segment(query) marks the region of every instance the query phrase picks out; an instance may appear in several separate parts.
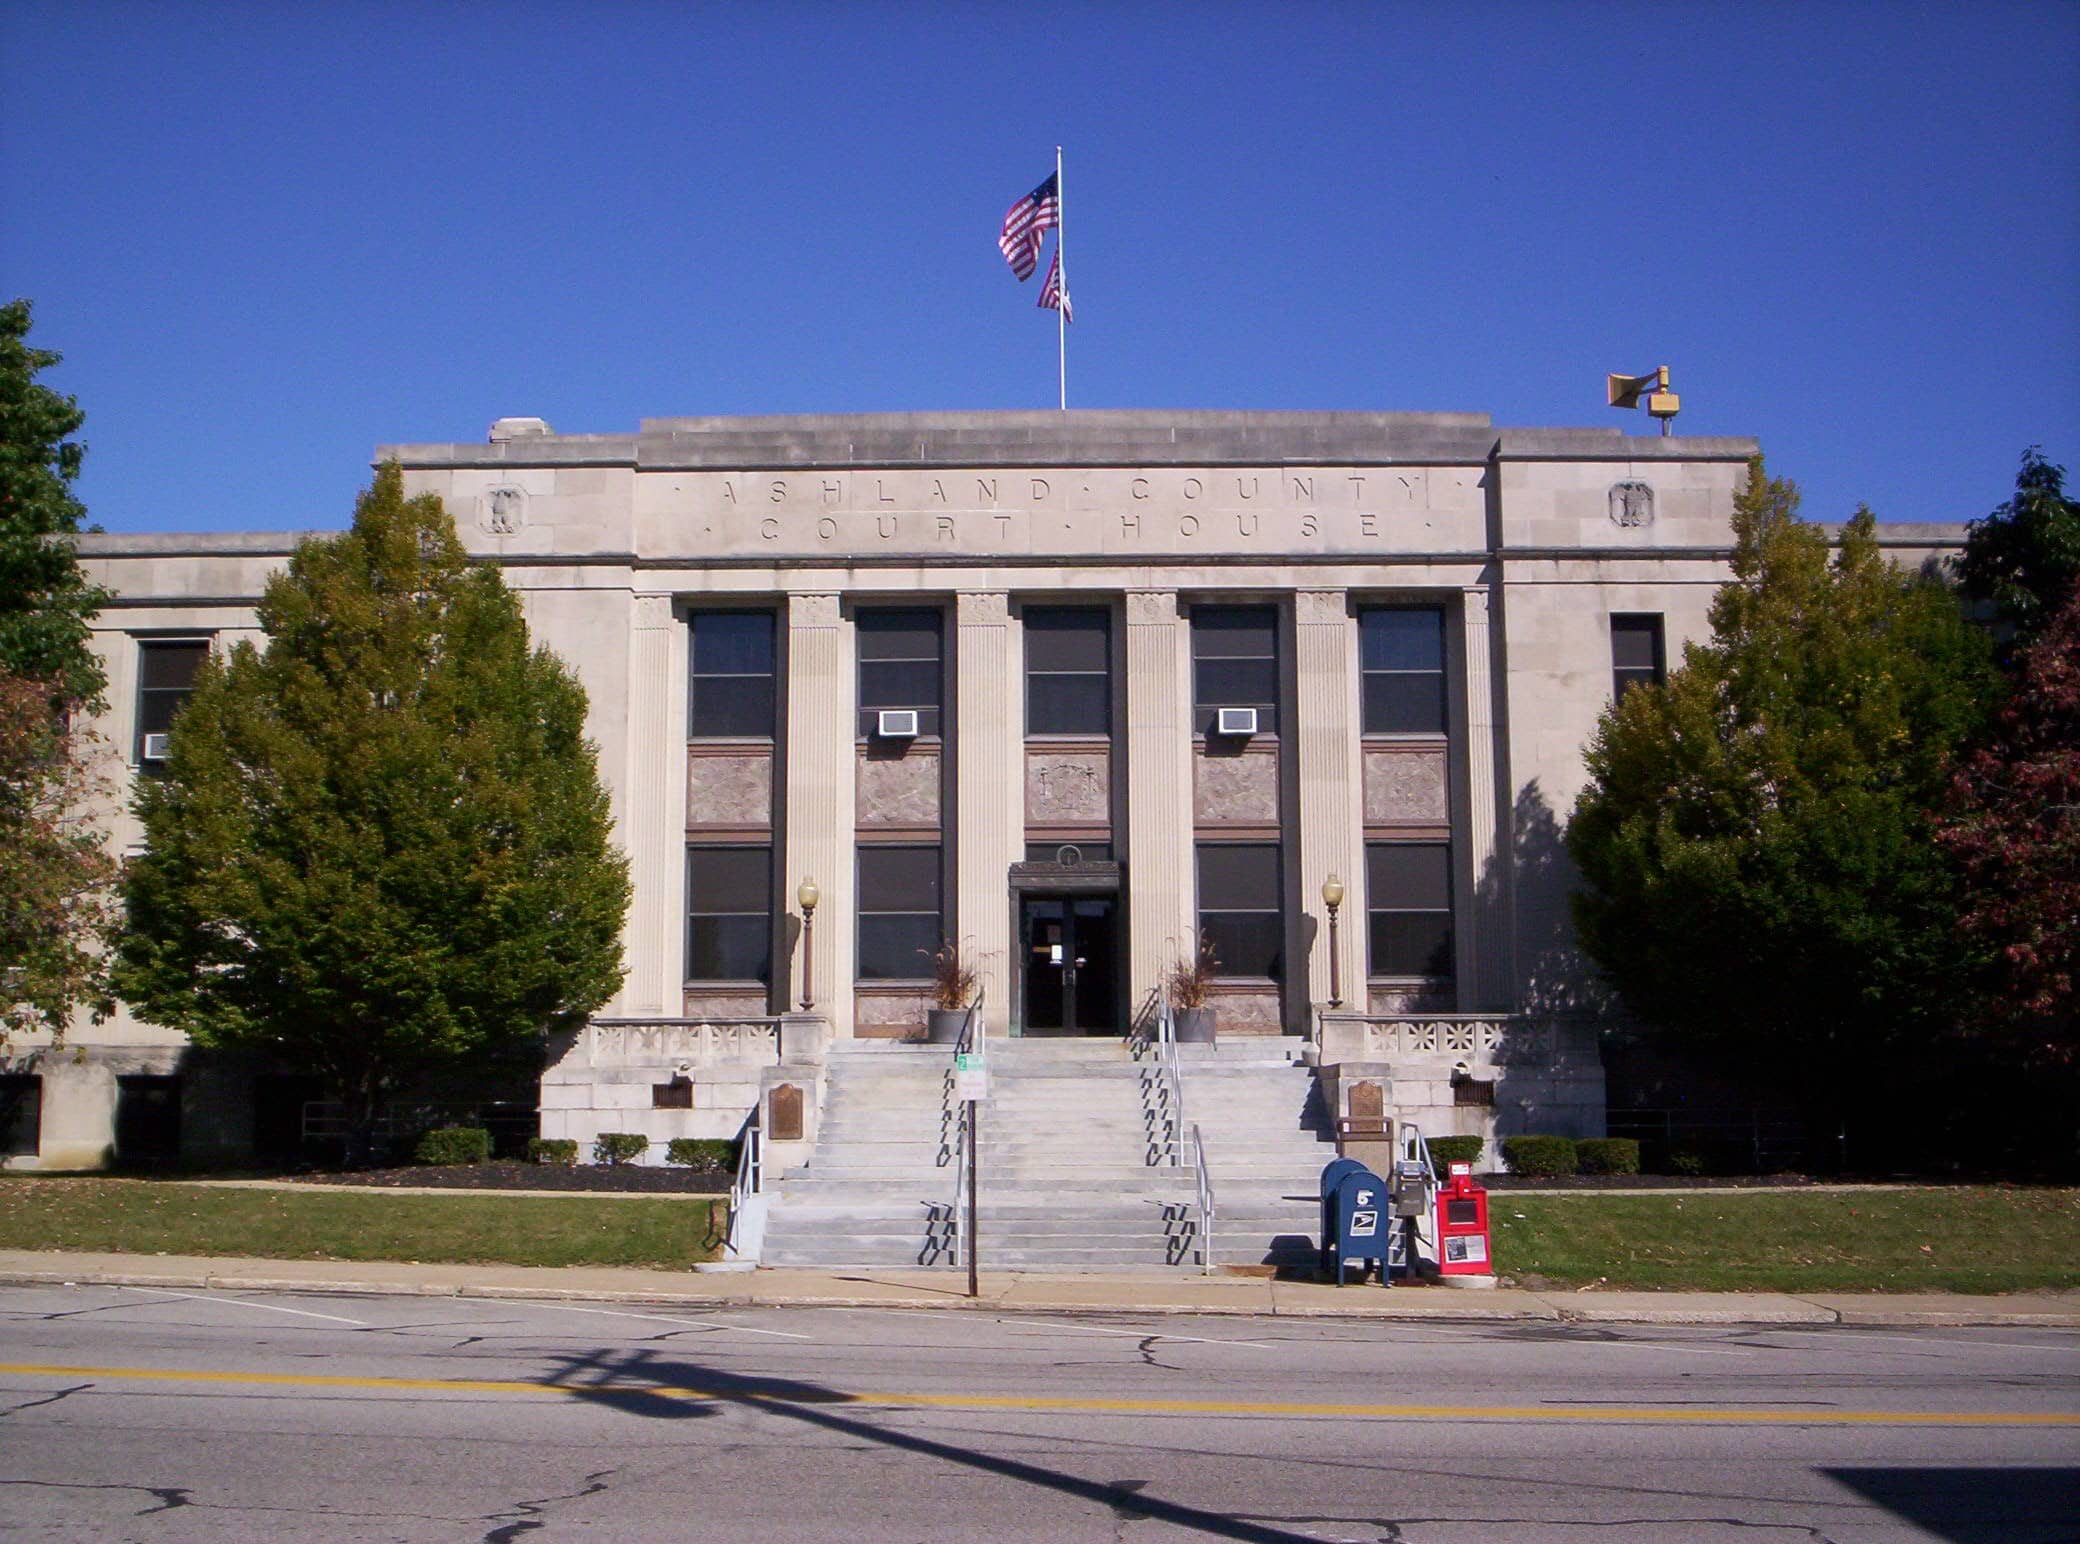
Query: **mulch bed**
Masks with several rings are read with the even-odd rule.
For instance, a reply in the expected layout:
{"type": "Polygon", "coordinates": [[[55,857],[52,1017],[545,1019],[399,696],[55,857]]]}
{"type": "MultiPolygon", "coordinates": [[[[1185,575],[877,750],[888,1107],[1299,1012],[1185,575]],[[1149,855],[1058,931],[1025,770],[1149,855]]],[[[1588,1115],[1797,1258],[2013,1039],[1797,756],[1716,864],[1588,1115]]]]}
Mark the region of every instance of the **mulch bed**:
{"type": "Polygon", "coordinates": [[[294,1176],[307,1183],[397,1188],[422,1187],[480,1190],[537,1190],[678,1194],[726,1194],[734,1178],[730,1172],[669,1166],[550,1165],[510,1160],[497,1160],[479,1164],[314,1172],[294,1176]]]}

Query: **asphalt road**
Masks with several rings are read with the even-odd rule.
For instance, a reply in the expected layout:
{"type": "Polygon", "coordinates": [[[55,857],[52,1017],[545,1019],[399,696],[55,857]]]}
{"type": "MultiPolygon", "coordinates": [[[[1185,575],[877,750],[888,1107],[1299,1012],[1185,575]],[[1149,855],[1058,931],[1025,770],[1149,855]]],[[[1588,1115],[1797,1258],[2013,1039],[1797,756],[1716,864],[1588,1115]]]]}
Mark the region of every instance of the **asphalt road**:
{"type": "Polygon", "coordinates": [[[97,1286],[0,1289],[0,1535],[12,1540],[979,1540],[1520,1540],[2072,1540],[2080,1537],[2080,1333],[2046,1329],[1594,1328],[1553,1324],[1430,1325],[1234,1318],[1030,1318],[981,1312],[808,1309],[700,1313],[583,1303],[207,1293],[97,1286]]]}

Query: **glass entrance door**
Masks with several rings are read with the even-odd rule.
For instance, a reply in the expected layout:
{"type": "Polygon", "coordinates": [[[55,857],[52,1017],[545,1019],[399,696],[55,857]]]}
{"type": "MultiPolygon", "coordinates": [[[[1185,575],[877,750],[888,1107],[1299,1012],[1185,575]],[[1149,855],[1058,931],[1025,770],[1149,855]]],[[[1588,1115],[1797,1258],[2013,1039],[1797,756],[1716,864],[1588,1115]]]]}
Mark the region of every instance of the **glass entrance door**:
{"type": "Polygon", "coordinates": [[[1118,906],[1116,895],[1027,897],[1022,900],[1020,933],[1023,964],[1023,1030],[1028,1035],[1116,1034],[1120,1032],[1118,906]]]}

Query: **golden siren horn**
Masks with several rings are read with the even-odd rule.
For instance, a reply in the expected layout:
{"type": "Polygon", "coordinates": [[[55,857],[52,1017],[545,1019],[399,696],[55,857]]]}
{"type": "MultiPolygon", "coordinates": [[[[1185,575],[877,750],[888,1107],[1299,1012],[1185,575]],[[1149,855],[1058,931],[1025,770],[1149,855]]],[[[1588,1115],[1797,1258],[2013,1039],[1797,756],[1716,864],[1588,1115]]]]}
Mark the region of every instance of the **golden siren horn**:
{"type": "Polygon", "coordinates": [[[1644,375],[1630,375],[1611,373],[1607,375],[1608,402],[1611,407],[1630,409],[1637,407],[1642,394],[1652,389],[1667,390],[1668,369],[1664,366],[1644,375]]]}

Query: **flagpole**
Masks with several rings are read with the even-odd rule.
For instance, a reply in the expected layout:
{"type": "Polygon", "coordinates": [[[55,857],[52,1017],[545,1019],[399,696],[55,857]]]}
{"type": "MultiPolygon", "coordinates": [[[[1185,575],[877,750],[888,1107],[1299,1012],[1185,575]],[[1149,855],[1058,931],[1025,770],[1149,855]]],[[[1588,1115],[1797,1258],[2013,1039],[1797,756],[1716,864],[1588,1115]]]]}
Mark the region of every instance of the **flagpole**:
{"type": "Polygon", "coordinates": [[[1065,202],[1062,175],[1062,147],[1058,144],[1056,182],[1057,213],[1056,234],[1056,268],[1059,285],[1057,312],[1058,316],[1058,380],[1061,410],[1066,411],[1066,331],[1069,302],[1065,257],[1065,202]]]}

